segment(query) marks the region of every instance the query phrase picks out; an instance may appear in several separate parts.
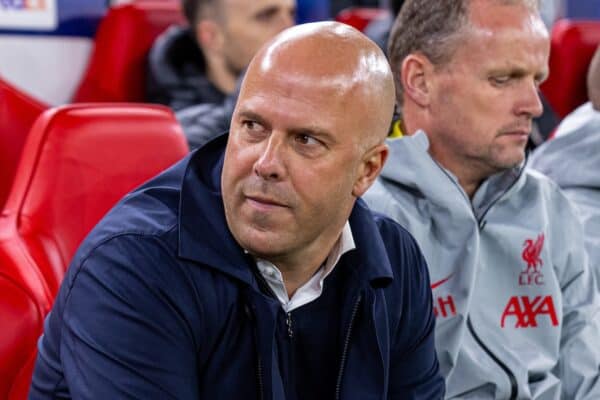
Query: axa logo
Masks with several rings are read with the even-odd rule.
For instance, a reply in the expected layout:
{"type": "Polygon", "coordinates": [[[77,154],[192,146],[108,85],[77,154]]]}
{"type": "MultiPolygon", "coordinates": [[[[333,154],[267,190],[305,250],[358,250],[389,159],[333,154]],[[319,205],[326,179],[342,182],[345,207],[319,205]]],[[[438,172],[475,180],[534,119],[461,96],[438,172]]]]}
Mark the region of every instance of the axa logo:
{"type": "Polygon", "coordinates": [[[514,328],[536,328],[542,319],[546,319],[550,322],[552,326],[558,326],[558,319],[552,296],[537,296],[532,298],[528,296],[514,296],[510,298],[502,314],[500,324],[503,329],[507,323],[514,322],[514,328]]]}
{"type": "MultiPolygon", "coordinates": [[[[446,296],[434,296],[434,313],[435,317],[440,317],[444,318],[454,316],[456,315],[456,308],[454,300],[451,294],[446,296]]],[[[452,274],[447,277],[431,284],[432,291],[437,288],[441,286],[447,282],[452,278],[453,274],[452,274]]]]}
{"type": "Polygon", "coordinates": [[[13,10],[46,10],[46,0],[0,0],[0,8],[4,9],[13,10]]]}
{"type": "Polygon", "coordinates": [[[543,247],[545,238],[543,233],[540,233],[535,240],[531,239],[526,239],[523,244],[522,258],[526,265],[525,270],[520,273],[519,278],[519,285],[542,285],[544,282],[541,270],[543,263],[541,256],[540,257],[543,247]]]}

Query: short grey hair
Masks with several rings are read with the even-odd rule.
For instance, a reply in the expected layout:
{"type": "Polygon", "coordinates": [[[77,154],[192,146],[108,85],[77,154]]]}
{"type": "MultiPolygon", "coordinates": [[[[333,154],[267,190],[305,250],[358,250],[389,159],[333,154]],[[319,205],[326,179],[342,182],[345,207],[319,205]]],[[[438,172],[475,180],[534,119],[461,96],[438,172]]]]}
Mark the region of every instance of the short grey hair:
{"type": "MultiPolygon", "coordinates": [[[[461,43],[460,37],[469,22],[469,6],[472,0],[406,0],[403,5],[391,30],[388,45],[388,53],[396,84],[396,96],[398,104],[402,104],[403,89],[400,77],[401,65],[408,54],[420,53],[427,57],[432,64],[441,66],[449,62],[452,58],[456,49],[461,43]]],[[[489,0],[487,1],[505,4],[524,4],[536,12],[539,12],[539,0],[489,0]]]]}

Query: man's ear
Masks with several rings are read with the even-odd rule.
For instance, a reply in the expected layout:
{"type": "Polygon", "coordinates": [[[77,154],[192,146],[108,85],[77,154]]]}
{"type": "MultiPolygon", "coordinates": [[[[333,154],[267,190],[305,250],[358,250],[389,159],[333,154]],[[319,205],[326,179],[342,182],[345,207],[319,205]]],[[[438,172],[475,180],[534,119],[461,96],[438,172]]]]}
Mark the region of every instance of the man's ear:
{"type": "Polygon", "coordinates": [[[386,144],[382,143],[370,149],[364,156],[359,167],[357,178],[353,187],[352,194],[356,197],[362,196],[373,183],[382,170],[384,164],[388,157],[389,149],[386,144]]]}
{"type": "Polygon", "coordinates": [[[411,53],[403,61],[401,68],[401,82],[403,87],[404,95],[410,97],[411,100],[422,107],[428,106],[430,102],[431,89],[431,83],[434,67],[427,57],[420,53],[411,53]]]}
{"type": "Polygon", "coordinates": [[[223,41],[223,37],[220,28],[216,22],[210,19],[201,19],[196,25],[196,39],[199,45],[203,51],[208,52],[217,52],[221,49],[223,41]]]}

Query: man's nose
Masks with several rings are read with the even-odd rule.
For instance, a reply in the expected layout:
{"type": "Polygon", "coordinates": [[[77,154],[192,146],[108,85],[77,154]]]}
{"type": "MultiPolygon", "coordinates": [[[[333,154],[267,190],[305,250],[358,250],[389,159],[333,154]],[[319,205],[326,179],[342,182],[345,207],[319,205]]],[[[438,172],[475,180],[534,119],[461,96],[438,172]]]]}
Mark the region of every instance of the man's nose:
{"type": "Polygon", "coordinates": [[[518,95],[519,96],[517,113],[520,115],[524,114],[532,118],[539,117],[543,112],[543,105],[540,98],[539,87],[535,82],[526,82],[523,88],[518,95]]]}
{"type": "Polygon", "coordinates": [[[272,181],[281,180],[285,175],[285,159],[284,161],[285,144],[276,132],[273,132],[265,142],[264,140],[259,156],[254,165],[254,172],[263,179],[272,181]]]}

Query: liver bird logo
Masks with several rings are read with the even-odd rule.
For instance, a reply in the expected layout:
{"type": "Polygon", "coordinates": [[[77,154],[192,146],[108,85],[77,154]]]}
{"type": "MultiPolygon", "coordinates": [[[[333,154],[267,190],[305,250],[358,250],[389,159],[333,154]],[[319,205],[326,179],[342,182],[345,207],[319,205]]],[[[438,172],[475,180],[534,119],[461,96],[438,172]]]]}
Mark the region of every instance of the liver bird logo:
{"type": "Polygon", "coordinates": [[[536,240],[530,239],[525,240],[523,245],[524,249],[522,255],[523,260],[527,263],[527,267],[526,272],[529,273],[531,272],[536,273],[538,272],[538,267],[540,267],[544,264],[540,256],[544,242],[544,235],[543,233],[538,236],[536,240]]]}

